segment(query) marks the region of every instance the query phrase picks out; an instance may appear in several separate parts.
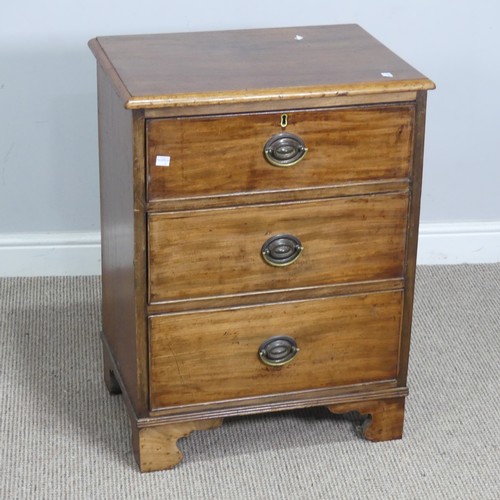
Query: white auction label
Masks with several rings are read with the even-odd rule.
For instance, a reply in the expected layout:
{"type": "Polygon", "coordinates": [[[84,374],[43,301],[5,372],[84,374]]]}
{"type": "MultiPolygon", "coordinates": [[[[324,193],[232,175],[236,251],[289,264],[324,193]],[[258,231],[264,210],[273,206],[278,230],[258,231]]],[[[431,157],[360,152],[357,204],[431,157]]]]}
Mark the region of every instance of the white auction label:
{"type": "Polygon", "coordinates": [[[156,166],[170,167],[170,156],[156,156],[156,166]]]}

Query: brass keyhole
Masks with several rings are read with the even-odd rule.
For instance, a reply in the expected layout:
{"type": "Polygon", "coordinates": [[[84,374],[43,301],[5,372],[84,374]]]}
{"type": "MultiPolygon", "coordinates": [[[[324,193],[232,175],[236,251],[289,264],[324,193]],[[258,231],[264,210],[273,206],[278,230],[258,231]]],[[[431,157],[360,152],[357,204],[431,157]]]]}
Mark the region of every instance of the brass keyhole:
{"type": "Polygon", "coordinates": [[[281,126],[282,128],[286,128],[288,123],[288,118],[287,114],[282,114],[281,117],[281,126]]]}

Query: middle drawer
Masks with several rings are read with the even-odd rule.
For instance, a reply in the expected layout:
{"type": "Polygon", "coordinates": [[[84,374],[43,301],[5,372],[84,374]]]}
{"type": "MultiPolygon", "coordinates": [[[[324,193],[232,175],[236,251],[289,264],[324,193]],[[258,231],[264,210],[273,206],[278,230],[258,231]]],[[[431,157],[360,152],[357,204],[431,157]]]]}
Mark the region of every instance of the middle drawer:
{"type": "MultiPolygon", "coordinates": [[[[408,198],[406,193],[388,194],[277,204],[193,211],[154,213],[148,215],[149,302],[154,303],[217,296],[245,294],[353,282],[398,278],[403,276],[408,198]],[[289,265],[278,267],[266,262],[262,252],[266,243],[270,258],[286,254],[289,235],[297,238],[303,249],[297,259],[289,265]],[[274,236],[287,235],[283,240],[272,241],[274,236]]],[[[292,249],[291,260],[300,251],[292,249]]]]}

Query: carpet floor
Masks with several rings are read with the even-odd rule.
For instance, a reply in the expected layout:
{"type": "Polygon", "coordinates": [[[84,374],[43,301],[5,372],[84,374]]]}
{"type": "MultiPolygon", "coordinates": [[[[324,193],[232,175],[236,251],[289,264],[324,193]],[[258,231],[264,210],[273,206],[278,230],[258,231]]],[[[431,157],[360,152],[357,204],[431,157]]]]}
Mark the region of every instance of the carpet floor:
{"type": "Polygon", "coordinates": [[[100,322],[100,278],[94,277],[0,278],[0,499],[9,499],[394,499],[500,499],[500,433],[496,425],[500,403],[500,264],[422,267],[418,268],[409,380],[410,395],[407,400],[404,439],[397,442],[372,443],[359,438],[355,431],[356,415],[334,416],[322,408],[229,419],[217,430],[194,433],[179,443],[185,454],[184,462],[171,471],[139,474],[131,450],[128,420],[120,397],[109,397],[101,379],[100,322]]]}

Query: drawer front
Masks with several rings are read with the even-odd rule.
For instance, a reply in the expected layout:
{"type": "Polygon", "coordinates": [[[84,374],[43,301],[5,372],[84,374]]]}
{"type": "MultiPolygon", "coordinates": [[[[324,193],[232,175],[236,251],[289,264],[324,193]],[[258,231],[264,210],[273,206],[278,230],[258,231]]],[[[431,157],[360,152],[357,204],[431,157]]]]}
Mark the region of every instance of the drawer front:
{"type": "Polygon", "coordinates": [[[402,299],[402,292],[397,291],[235,309],[157,316],[149,318],[150,344],[150,403],[152,409],[271,394],[394,379],[397,375],[402,299]],[[259,351],[260,345],[273,336],[287,336],[295,341],[299,351],[289,363],[283,366],[268,366],[261,361],[259,351]]]}
{"type": "Polygon", "coordinates": [[[265,158],[263,151],[266,143],[271,137],[284,131],[281,127],[282,113],[267,113],[229,116],[161,119],[147,120],[148,199],[152,201],[171,198],[202,197],[230,194],[306,188],[393,178],[405,178],[408,174],[411,148],[414,108],[409,105],[388,105],[383,106],[288,112],[286,132],[300,137],[308,149],[307,155],[296,165],[284,168],[271,165],[265,158]]]}
{"type": "Polygon", "coordinates": [[[149,298],[151,303],[206,297],[262,292],[274,290],[403,277],[403,269],[408,199],[405,193],[372,196],[365,196],[236,208],[150,214],[148,223],[149,243],[149,298]],[[291,234],[300,240],[303,249],[297,261],[283,267],[276,267],[265,262],[262,253],[263,245],[275,235],[291,234]]]}

